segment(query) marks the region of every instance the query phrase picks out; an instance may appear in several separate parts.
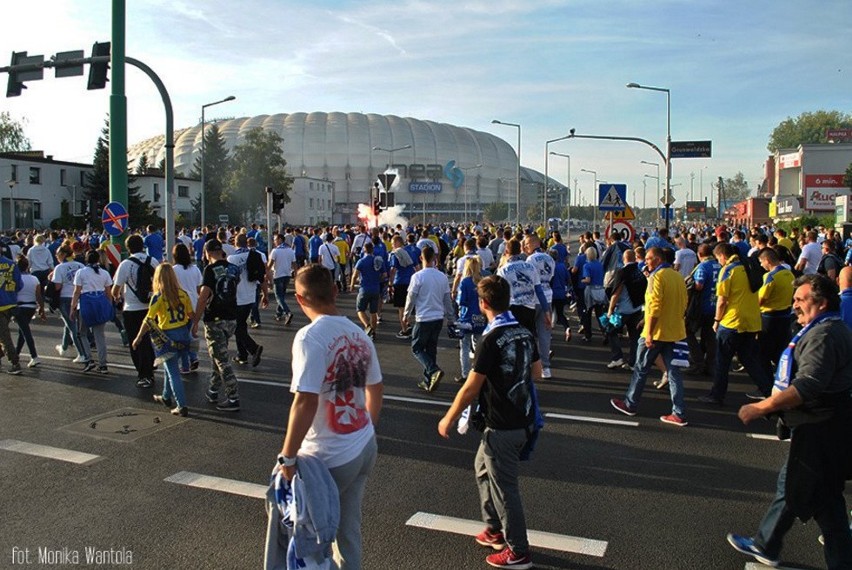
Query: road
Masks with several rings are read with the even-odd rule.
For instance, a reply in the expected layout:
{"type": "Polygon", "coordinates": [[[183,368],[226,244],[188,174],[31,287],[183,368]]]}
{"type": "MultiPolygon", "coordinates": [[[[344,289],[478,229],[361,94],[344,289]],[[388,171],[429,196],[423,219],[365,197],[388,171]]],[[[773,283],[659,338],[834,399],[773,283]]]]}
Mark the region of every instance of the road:
{"type": "MultiPolygon", "coordinates": [[[[281,444],[289,406],[290,346],[295,331],[307,321],[300,313],[288,328],[272,320],[268,310],[262,327],[251,332],[266,349],[259,367],[238,366],[242,406],[240,413],[218,412],[203,399],[209,365],[204,357],[199,373],[185,378],[191,417],[177,421],[151,400],[151,391],[137,390],[129,356],[113,326],[108,327],[110,375],[82,375],[69,359],[59,358],[53,349],[61,333],[58,317],[33,326],[44,365],[16,377],[0,373],[0,469],[4,490],[1,496],[0,568],[57,567],[86,566],[86,555],[98,554],[102,567],[243,569],[260,567],[266,520],[261,494],[281,444]]],[[[768,437],[775,431],[767,421],[745,428],[734,414],[752,387],[744,375],[734,374],[726,408],[699,405],[694,398],[706,392],[708,379],[690,378],[686,383],[688,428],[663,425],[657,418],[670,410],[668,396],[649,387],[635,419],[615,413],[608,400],[623,395],[629,373],[606,371],[609,353],[597,335],[590,345],[554,341],[553,379],[540,383],[540,400],[548,421],[533,460],[522,467],[521,485],[528,525],[533,533],[535,567],[561,569],[738,569],[758,567],[726,545],[726,532],[753,532],[774,492],[775,478],[789,444],[768,437]]],[[[364,567],[368,569],[448,568],[485,568],[485,552],[466,533],[481,526],[471,465],[478,441],[475,433],[444,440],[437,435],[436,425],[457,390],[451,378],[458,374],[458,349],[446,336],[440,340],[439,362],[448,375],[432,395],[416,389],[419,371],[406,341],[397,339],[392,309],[387,309],[376,341],[386,386],[386,397],[378,434],[380,456],[367,489],[364,506],[364,567]]],[[[823,568],[818,528],[812,522],[792,529],[782,556],[786,567],[823,568]]],[[[354,317],[354,295],[342,295],[339,304],[344,313],[354,317]]]]}

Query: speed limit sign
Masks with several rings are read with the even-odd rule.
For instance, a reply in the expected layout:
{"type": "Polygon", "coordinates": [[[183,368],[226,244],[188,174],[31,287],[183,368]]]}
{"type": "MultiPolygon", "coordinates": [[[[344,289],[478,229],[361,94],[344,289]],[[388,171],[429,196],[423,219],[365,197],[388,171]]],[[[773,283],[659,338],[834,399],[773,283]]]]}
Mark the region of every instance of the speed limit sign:
{"type": "Polygon", "coordinates": [[[609,237],[617,232],[621,240],[625,240],[629,242],[633,241],[635,237],[635,231],[633,227],[629,222],[623,221],[616,221],[608,226],[606,236],[609,237]]]}

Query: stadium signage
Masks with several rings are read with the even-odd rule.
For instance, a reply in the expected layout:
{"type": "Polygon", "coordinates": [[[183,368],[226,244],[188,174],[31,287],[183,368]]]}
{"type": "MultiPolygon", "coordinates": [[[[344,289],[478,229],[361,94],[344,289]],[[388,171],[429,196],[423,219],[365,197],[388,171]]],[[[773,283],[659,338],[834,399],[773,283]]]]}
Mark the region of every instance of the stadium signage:
{"type": "Polygon", "coordinates": [[[398,169],[400,178],[407,178],[411,180],[423,179],[440,180],[444,174],[444,167],[439,164],[430,164],[415,163],[411,164],[398,164],[388,165],[388,168],[398,169]]]}

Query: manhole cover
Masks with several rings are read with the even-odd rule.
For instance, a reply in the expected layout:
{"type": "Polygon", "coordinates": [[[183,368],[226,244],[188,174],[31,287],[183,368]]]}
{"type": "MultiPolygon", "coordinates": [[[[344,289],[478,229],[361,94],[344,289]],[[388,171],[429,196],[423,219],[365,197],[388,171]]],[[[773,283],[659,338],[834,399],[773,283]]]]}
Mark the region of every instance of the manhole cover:
{"type": "Polygon", "coordinates": [[[125,442],[132,441],[182,423],[188,419],[173,416],[167,409],[160,413],[147,410],[130,408],[124,408],[109,412],[59,428],[64,431],[99,438],[125,442]]]}

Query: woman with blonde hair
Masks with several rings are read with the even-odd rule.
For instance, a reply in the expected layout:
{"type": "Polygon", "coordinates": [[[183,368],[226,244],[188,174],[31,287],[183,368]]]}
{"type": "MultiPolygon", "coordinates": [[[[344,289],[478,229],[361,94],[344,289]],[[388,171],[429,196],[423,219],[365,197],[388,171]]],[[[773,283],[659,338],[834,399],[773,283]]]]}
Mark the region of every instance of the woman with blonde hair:
{"type": "Polygon", "coordinates": [[[487,323],[485,316],[480,313],[477,285],[481,279],[482,262],[478,256],[471,256],[466,260],[457,292],[456,301],[459,308],[458,319],[456,325],[463,335],[460,341],[460,353],[461,377],[456,378],[456,382],[463,383],[470,371],[470,354],[474,349],[477,342],[487,323]]]}
{"type": "Polygon", "coordinates": [[[146,318],[133,342],[133,348],[136,349],[150,330],[152,339],[155,344],[155,351],[163,361],[165,372],[163,395],[154,395],[153,399],[171,409],[172,414],[186,417],[188,413],[183,385],[178,366],[179,358],[185,354],[191,341],[190,327],[194,314],[189,295],[182,289],[171,263],[164,262],[157,266],[154,273],[152,285],[152,296],[146,318]]]}

